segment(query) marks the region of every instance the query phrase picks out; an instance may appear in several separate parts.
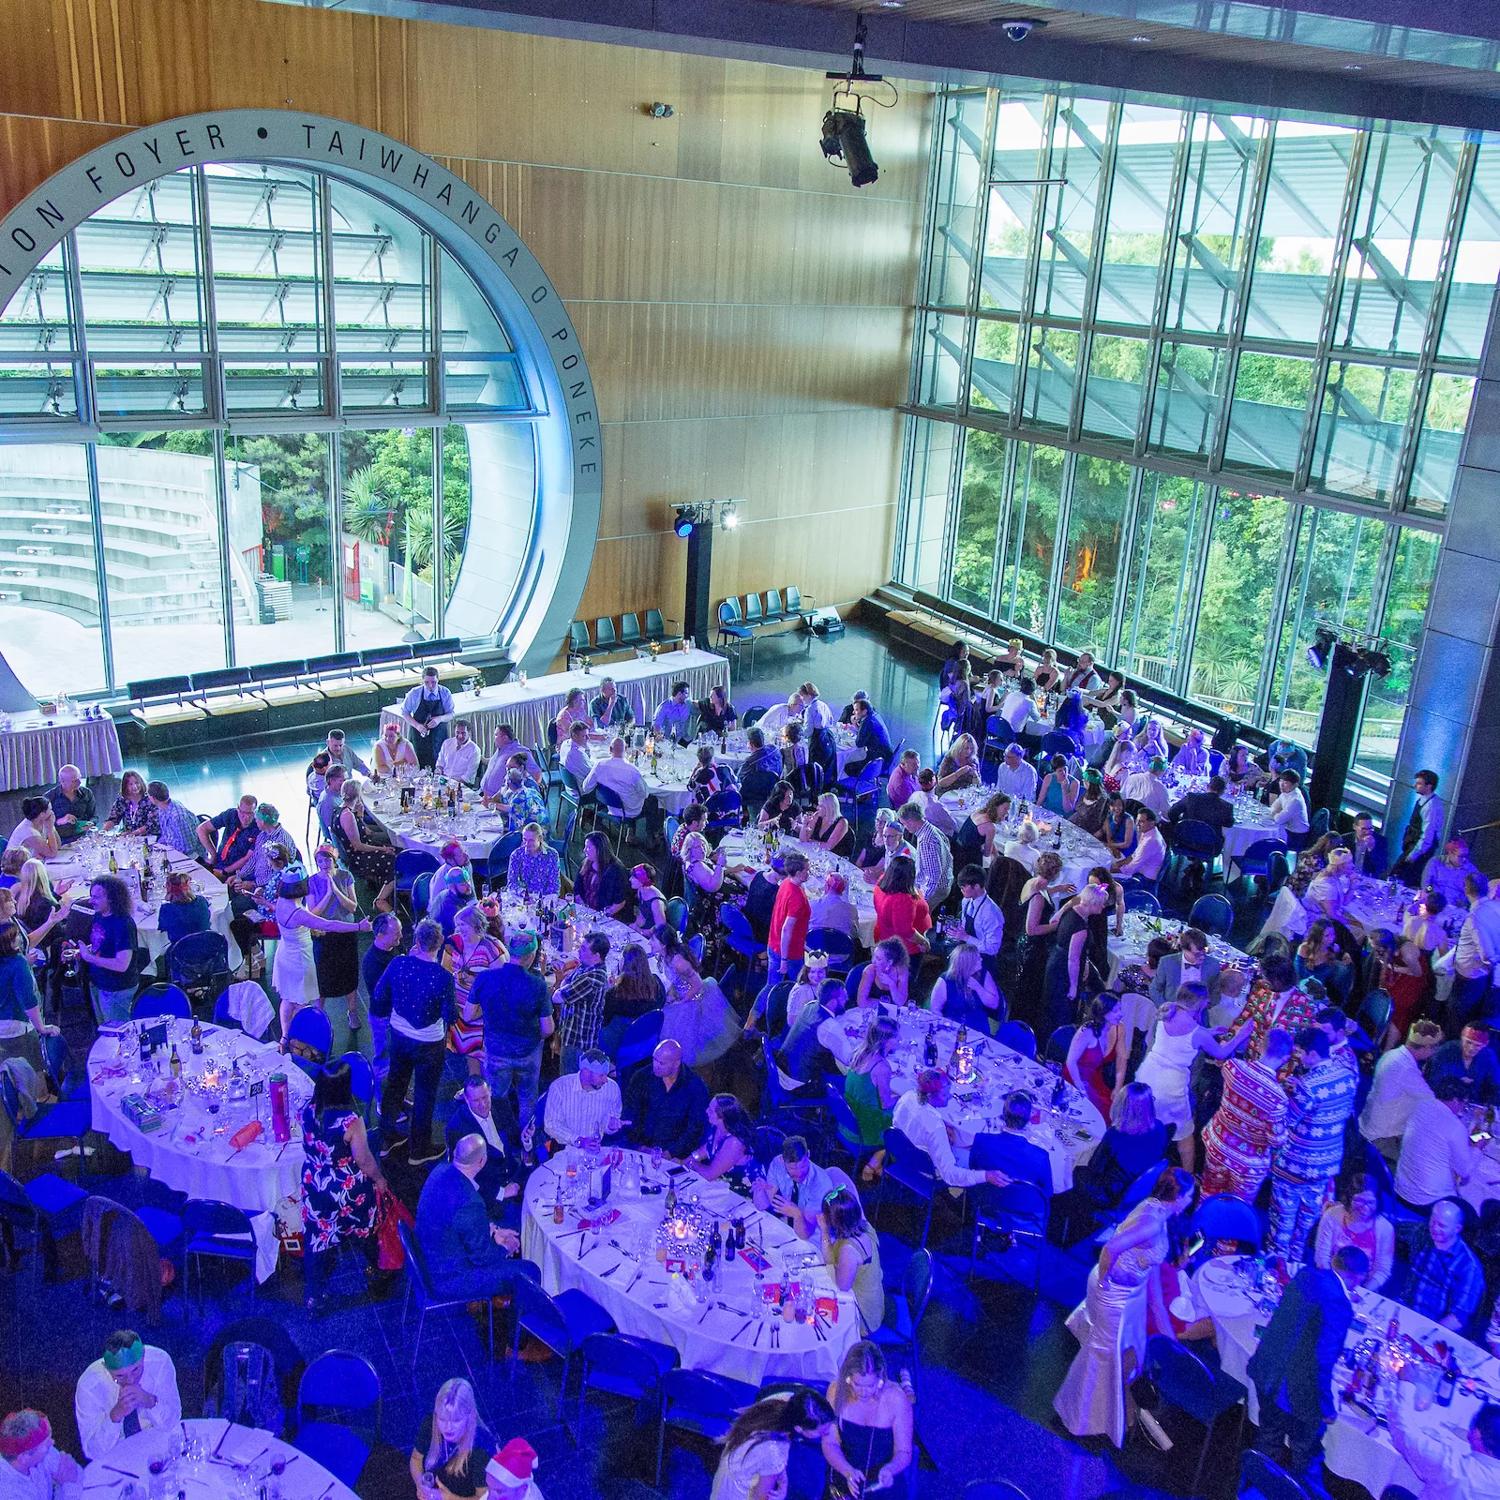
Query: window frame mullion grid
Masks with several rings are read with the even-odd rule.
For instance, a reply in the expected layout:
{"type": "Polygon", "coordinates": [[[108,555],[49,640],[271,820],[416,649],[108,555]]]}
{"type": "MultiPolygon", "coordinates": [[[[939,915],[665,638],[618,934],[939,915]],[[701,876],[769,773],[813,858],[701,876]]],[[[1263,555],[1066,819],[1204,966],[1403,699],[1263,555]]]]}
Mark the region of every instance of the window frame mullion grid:
{"type": "MultiPolygon", "coordinates": [[[[1017,312],[1017,349],[1016,370],[1008,425],[1017,430],[1021,429],[1029,370],[1031,334],[1036,324],[1035,305],[1040,272],[1040,259],[1048,196],[1054,189],[1049,186],[1038,185],[1033,198],[1025,272],[1017,312]]],[[[1042,112],[1042,133],[1043,147],[1035,171],[1040,178],[1050,178],[1053,174],[1056,128],[1060,91],[1052,88],[1045,95],[1042,112]]]]}
{"type": "MultiPolygon", "coordinates": [[[[1209,449],[1207,467],[1210,473],[1217,474],[1221,471],[1231,422],[1237,373],[1253,282],[1254,257],[1252,248],[1247,250],[1239,275],[1233,312],[1225,333],[1225,367],[1224,387],[1215,432],[1209,449]]],[[[1264,218],[1276,138],[1274,123],[1260,139],[1251,196],[1251,211],[1244,238],[1251,247],[1259,240],[1264,218]]]]}
{"type": "MultiPolygon", "coordinates": [[[[1194,580],[1188,598],[1201,601],[1213,533],[1217,522],[1222,487],[1210,480],[1205,482],[1208,523],[1202,527],[1196,552],[1191,559],[1184,556],[1184,571],[1191,560],[1194,580]]],[[[1196,647],[1197,627],[1202,609],[1192,607],[1188,612],[1181,653],[1176,671],[1170,675],[1169,690],[1180,697],[1190,698],[1189,688],[1196,647]]]]}
{"type": "Polygon", "coordinates": [[[1076,441],[1081,435],[1089,365],[1104,261],[1104,240],[1113,195],[1119,130],[1125,106],[1117,100],[1110,104],[1099,159],[1100,184],[1092,230],[1092,252],[1080,313],[1075,375],[1067,431],[1070,440],[1076,441]]]}
{"type": "Polygon", "coordinates": [[[990,202],[994,139],[998,116],[998,91],[987,89],[981,155],[978,164],[979,179],[971,245],[970,273],[964,308],[964,332],[957,409],[967,416],[972,392],[972,366],[978,328],[977,314],[982,292],[983,262],[990,202]]]}
{"type": "Polygon", "coordinates": [[[1425,419],[1425,410],[1435,372],[1435,363],[1453,280],[1457,243],[1468,207],[1479,149],[1473,141],[1467,139],[1461,146],[1445,228],[1443,246],[1434,282],[1434,292],[1418,358],[1417,371],[1413,387],[1412,406],[1392,488],[1391,513],[1400,517],[1410,509],[1410,489],[1425,419]]]}
{"type": "Polygon", "coordinates": [[[1316,448],[1318,431],[1324,410],[1324,398],[1331,360],[1331,351],[1340,309],[1369,152],[1370,132],[1358,131],[1354,135],[1345,181],[1345,187],[1317,339],[1312,354],[1312,367],[1307,405],[1304,409],[1303,429],[1293,479],[1296,489],[1307,490],[1310,484],[1310,472],[1316,448]]]}
{"type": "Polygon", "coordinates": [[[1297,546],[1303,513],[1306,508],[1300,501],[1285,501],[1287,509],[1284,525],[1282,546],[1272,596],[1273,602],[1253,708],[1255,725],[1263,728],[1269,711],[1269,699],[1281,646],[1281,638],[1287,611],[1287,592],[1297,561],[1297,546]]]}
{"type": "Polygon", "coordinates": [[[1131,451],[1133,460],[1144,456],[1148,449],[1155,395],[1158,386],[1167,315],[1170,306],[1172,280],[1189,168],[1194,124],[1202,116],[1198,110],[1183,110],[1162,237],[1162,250],[1157,269],[1157,285],[1147,337],[1148,355],[1142,386],[1141,408],[1131,451]]]}
{"type": "Polygon", "coordinates": [[[1017,442],[1008,436],[999,435],[1005,446],[1000,482],[1001,490],[992,560],[992,573],[988,617],[998,623],[1001,618],[1001,593],[1003,573],[1003,547],[1013,500],[1017,442]]]}
{"type": "Polygon", "coordinates": [[[91,527],[94,542],[95,580],[101,639],[101,659],[108,693],[113,694],[120,689],[116,679],[109,600],[101,498],[96,442],[90,441],[83,445],[91,527]]]}
{"type": "Polygon", "coordinates": [[[1131,480],[1121,523],[1121,546],[1117,555],[1115,583],[1106,650],[1106,660],[1118,663],[1128,587],[1129,570],[1135,545],[1136,529],[1140,502],[1144,487],[1145,470],[1138,465],[1130,464],[1131,480]]]}
{"type": "Polygon", "coordinates": [[[966,448],[968,428],[960,423],[947,478],[947,501],[944,520],[941,567],[939,577],[939,596],[947,600],[952,600],[952,580],[956,557],[957,533],[962,494],[962,477],[966,448]]]}
{"type": "Polygon", "coordinates": [[[1063,561],[1070,522],[1073,487],[1079,454],[1069,449],[1065,454],[1059,489],[1058,506],[1058,517],[1049,569],[1046,609],[1044,615],[1044,636],[1049,641],[1055,639],[1060,605],[1060,582],[1064,567],[1063,561]]]}

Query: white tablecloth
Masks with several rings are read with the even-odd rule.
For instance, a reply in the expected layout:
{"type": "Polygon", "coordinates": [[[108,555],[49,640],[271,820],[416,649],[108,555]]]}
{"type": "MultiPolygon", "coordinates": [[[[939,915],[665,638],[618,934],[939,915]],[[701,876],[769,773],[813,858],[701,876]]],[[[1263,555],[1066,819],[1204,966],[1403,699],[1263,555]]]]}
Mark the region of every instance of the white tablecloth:
{"type": "MultiPolygon", "coordinates": [[[[1415,912],[1418,894],[1414,889],[1398,882],[1355,875],[1351,877],[1351,897],[1344,909],[1342,919],[1356,935],[1383,928],[1399,933],[1407,917],[1415,912]]],[[[1301,898],[1286,885],[1279,891],[1261,931],[1282,933],[1292,937],[1302,937],[1312,918],[1301,898]]],[[[1451,939],[1456,939],[1467,913],[1459,906],[1448,906],[1437,920],[1451,939]]]]}
{"type": "Polygon", "coordinates": [[[183,1064],[178,1106],[167,1108],[161,1129],[145,1134],[123,1114],[122,1100],[129,1093],[146,1093],[154,1101],[171,1086],[164,1067],[160,1078],[130,1054],[121,1057],[115,1037],[98,1037],[88,1057],[93,1126],[157,1180],[189,1196],[223,1201],[250,1212],[272,1212],[284,1198],[300,1196],[303,1161],[299,1115],[312,1096],[312,1080],[273,1044],[256,1041],[232,1029],[204,1027],[205,1052],[193,1056],[188,1039],[189,1022],[173,1020],[170,1033],[183,1064]],[[279,1145],[271,1138],[269,1093],[236,1101],[225,1100],[216,1118],[210,1115],[197,1084],[206,1070],[214,1070],[227,1079],[236,1060],[249,1083],[264,1083],[273,1073],[285,1074],[289,1086],[292,1139],[279,1145]],[[241,1126],[259,1117],[263,1133],[247,1147],[236,1150],[229,1139],[241,1126]]]}
{"type": "MultiPolygon", "coordinates": [[[[783,836],[778,844],[781,855],[795,850],[802,853],[810,860],[811,872],[806,888],[809,899],[814,901],[825,893],[827,875],[837,872],[845,879],[847,899],[855,906],[858,939],[867,949],[873,946],[876,917],[872,889],[864,873],[850,861],[830,853],[819,845],[783,836]]],[[[747,886],[753,879],[754,871],[768,869],[771,856],[763,835],[752,828],[728,833],[719,846],[728,864],[745,866],[740,878],[747,886]]]]}
{"type": "Polygon", "coordinates": [[[355,1500],[355,1493],[310,1457],[267,1432],[214,1418],[188,1419],[178,1427],[146,1430],[123,1440],[104,1457],[87,1465],[81,1487],[96,1500],[117,1500],[128,1479],[136,1479],[141,1496],[146,1494],[151,1462],[160,1459],[176,1462],[170,1493],[176,1495],[182,1489],[189,1497],[227,1497],[253,1494],[279,1463],[281,1470],[278,1479],[283,1500],[355,1500]],[[191,1460],[178,1460],[184,1433],[192,1442],[196,1452],[191,1460]],[[254,1475],[254,1483],[240,1488],[239,1470],[254,1475]]]}
{"type": "MultiPolygon", "coordinates": [[[[1042,832],[1035,843],[1020,846],[1011,853],[1029,871],[1033,871],[1039,854],[1049,850],[1058,854],[1064,863],[1061,881],[1082,890],[1093,867],[1111,865],[1114,856],[1105,844],[1071,822],[1033,804],[1028,804],[1032,820],[1042,832]]],[[[961,829],[965,819],[995,794],[994,787],[970,786],[942,794],[939,800],[961,829]]],[[[1013,800],[1011,817],[999,827],[994,842],[997,853],[1003,853],[1006,846],[1016,840],[1025,820],[1017,814],[1017,805],[1013,800]]]]}
{"type": "MultiPolygon", "coordinates": [[[[1334,1375],[1335,1399],[1340,1402],[1340,1417],[1329,1426],[1324,1442],[1324,1458],[1331,1472],[1358,1484],[1377,1498],[1393,1483],[1417,1494],[1421,1488],[1409,1467],[1396,1451],[1386,1427],[1362,1410],[1342,1403],[1342,1391],[1352,1371],[1341,1362],[1334,1375]]],[[[1253,1301],[1237,1258],[1227,1257],[1208,1262],[1194,1280],[1194,1295],[1201,1308],[1212,1318],[1223,1371],[1248,1387],[1250,1418],[1258,1419],[1258,1400],[1246,1368],[1256,1345],[1256,1328],[1270,1320],[1270,1311],[1253,1301]]],[[[1355,1296],[1355,1319],[1346,1348],[1365,1338],[1383,1335],[1392,1316],[1397,1317],[1401,1332],[1417,1339],[1429,1349],[1440,1339],[1451,1347],[1462,1375],[1476,1377],[1492,1399],[1500,1399],[1500,1363],[1471,1343],[1400,1304],[1363,1291],[1355,1296]]],[[[1443,1433],[1444,1440],[1464,1447],[1468,1428],[1482,1400],[1462,1380],[1449,1408],[1432,1407],[1418,1419],[1443,1433]]]]}
{"type": "MultiPolygon", "coordinates": [[[[152,846],[152,864],[156,869],[147,901],[136,903],[133,915],[141,940],[153,959],[160,957],[169,945],[159,926],[158,916],[164,893],[164,882],[159,872],[160,859],[165,854],[172,870],[190,874],[196,893],[205,897],[209,903],[211,928],[224,937],[228,946],[228,963],[231,970],[239,969],[243,957],[231,933],[229,893],[223,882],[194,859],[168,849],[158,843],[152,846]]],[[[65,846],[59,855],[46,862],[54,886],[60,879],[74,882],[65,899],[87,907],[90,880],[108,872],[109,851],[113,851],[122,872],[143,860],[143,841],[135,835],[95,833],[65,846]]]]}
{"type": "Polygon", "coordinates": [[[10,727],[0,731],[0,792],[47,787],[56,782],[58,769],[72,763],[88,778],[119,773],[124,767],[116,728],[110,716],[87,721],[74,713],[64,717],[42,715],[38,710],[10,716],[10,727]]]}
{"type": "MultiPolygon", "coordinates": [[[[1005,1096],[1020,1088],[1033,1097],[1033,1122],[1023,1134],[1047,1152],[1052,1165],[1054,1192],[1069,1190],[1077,1166],[1087,1161],[1105,1131],[1105,1122],[1093,1104],[1067,1083],[1055,1109],[1052,1104],[1059,1080],[1056,1073],[989,1038],[972,1034],[974,1079],[971,1084],[955,1081],[950,1102],[942,1114],[956,1138],[955,1154],[962,1165],[976,1135],[999,1132],[1005,1096]]],[[[949,1067],[956,1040],[956,1024],[915,1007],[898,1014],[883,1005],[882,1013],[896,1016],[900,1035],[890,1057],[893,1089],[899,1094],[913,1090],[929,1030],[935,1035],[939,1067],[949,1067]]],[[[820,1024],[818,1038],[845,1071],[861,1045],[873,1011],[853,1008],[820,1024]]]]}
{"type": "MultiPolygon", "coordinates": [[[[1262,840],[1285,842],[1285,835],[1271,815],[1269,807],[1250,793],[1241,794],[1231,786],[1227,799],[1233,807],[1235,821],[1232,827],[1224,830],[1224,855],[1227,862],[1233,863],[1255,843],[1262,840]]],[[[1169,770],[1164,779],[1170,799],[1174,804],[1187,792],[1207,790],[1208,777],[1191,777],[1169,770]]]]}
{"type": "MultiPolygon", "coordinates": [[[[1184,921],[1168,917],[1149,917],[1139,912],[1126,912],[1123,924],[1123,935],[1117,937],[1111,924],[1108,946],[1111,959],[1109,981],[1112,985],[1122,969],[1145,962],[1147,947],[1152,939],[1159,936],[1175,939],[1188,924],[1184,921]]],[[[1220,937],[1209,936],[1209,952],[1225,969],[1236,968],[1245,971],[1248,980],[1257,970],[1256,961],[1220,937]]]]}
{"type": "MultiPolygon", "coordinates": [[[[770,1323],[764,1321],[755,1277],[743,1260],[721,1261],[706,1303],[700,1304],[685,1278],[670,1276],[655,1256],[655,1234],[663,1216],[665,1195],[626,1197],[618,1171],[608,1208],[619,1208],[622,1217],[593,1236],[578,1229],[579,1213],[569,1209],[563,1226],[554,1224],[553,1205],[563,1178],[558,1159],[534,1172],[526,1185],[521,1253],[540,1267],[542,1286],[552,1294],[572,1287],[583,1291],[608,1312],[620,1332],[675,1346],[684,1368],[709,1371],[756,1385],[769,1378],[804,1380],[820,1386],[835,1376],[845,1352],[861,1335],[852,1294],[836,1294],[817,1247],[799,1239],[783,1220],[759,1212],[722,1182],[706,1182],[689,1173],[676,1177],[678,1194],[696,1189],[704,1206],[726,1223],[731,1215],[746,1220],[750,1242],[761,1241],[771,1262],[764,1279],[776,1282],[788,1275],[839,1301],[838,1318],[821,1338],[811,1325],[775,1319],[779,1346],[771,1348],[770,1323]],[[797,1263],[804,1257],[818,1263],[805,1270],[797,1263]]],[[[633,1152],[649,1180],[665,1182],[665,1171],[652,1172],[644,1155],[633,1152]]]]}
{"type": "MultiPolygon", "coordinates": [[[[511,725],[518,740],[534,747],[546,747],[546,727],[563,707],[568,691],[580,687],[590,699],[598,693],[603,676],[611,676],[631,707],[638,723],[646,723],[666,696],[671,681],[687,681],[693,702],[705,698],[713,686],[729,687],[728,661],[720,655],[696,649],[685,652],[674,651],[579,671],[558,673],[530,680],[525,686],[515,682],[454,695],[455,713],[469,722],[473,734],[486,754],[493,742],[493,730],[503,722],[511,725]]],[[[399,703],[383,709],[380,721],[399,720],[399,703]]]]}
{"type": "Polygon", "coordinates": [[[397,848],[421,850],[438,856],[443,846],[454,838],[461,843],[469,860],[483,866],[493,847],[506,834],[505,820],[499,813],[483,808],[476,792],[469,801],[470,812],[451,816],[446,812],[400,811],[399,788],[389,783],[368,787],[365,796],[366,805],[389,831],[397,848]]]}

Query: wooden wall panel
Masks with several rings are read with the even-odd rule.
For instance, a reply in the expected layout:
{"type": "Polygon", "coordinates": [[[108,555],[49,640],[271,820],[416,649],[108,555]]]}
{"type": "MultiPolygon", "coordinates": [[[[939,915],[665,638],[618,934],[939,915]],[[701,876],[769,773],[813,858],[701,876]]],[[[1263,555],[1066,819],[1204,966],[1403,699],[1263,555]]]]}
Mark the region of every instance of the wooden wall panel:
{"type": "Polygon", "coordinates": [[[598,545],[581,612],[590,617],[660,604],[669,616],[680,614],[686,549],[670,533],[672,502],[730,494],[745,499],[744,526],[716,540],[714,596],[794,583],[827,602],[850,602],[886,577],[898,484],[901,420],[892,408],[904,393],[920,232],[930,94],[906,85],[898,109],[871,111],[871,144],[882,171],[878,185],[857,192],[816,146],[827,87],[819,72],[245,0],[0,0],[0,213],[77,155],[123,131],[182,114],[229,107],[278,106],[349,118],[434,154],[492,202],[528,242],[569,304],[598,386],[605,450],[605,487],[598,545]],[[642,108],[655,99],[674,105],[674,119],[652,120],[642,108]]]}

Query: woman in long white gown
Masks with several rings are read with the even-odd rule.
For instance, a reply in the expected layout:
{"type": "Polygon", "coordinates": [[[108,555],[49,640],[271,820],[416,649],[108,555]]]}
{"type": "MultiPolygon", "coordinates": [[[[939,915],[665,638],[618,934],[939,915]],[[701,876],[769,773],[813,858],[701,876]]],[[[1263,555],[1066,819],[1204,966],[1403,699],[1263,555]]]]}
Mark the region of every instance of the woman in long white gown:
{"type": "Polygon", "coordinates": [[[1107,1242],[1090,1277],[1084,1303],[1069,1317],[1068,1325],[1081,1344],[1053,1404],[1065,1427],[1077,1437],[1105,1434],[1119,1448],[1135,1413],[1128,1393],[1145,1353],[1147,1292],[1151,1272],[1169,1253],[1168,1221],[1193,1205],[1198,1185],[1190,1173],[1177,1168],[1165,1168],[1149,1196],[1135,1207],[1107,1242]]]}

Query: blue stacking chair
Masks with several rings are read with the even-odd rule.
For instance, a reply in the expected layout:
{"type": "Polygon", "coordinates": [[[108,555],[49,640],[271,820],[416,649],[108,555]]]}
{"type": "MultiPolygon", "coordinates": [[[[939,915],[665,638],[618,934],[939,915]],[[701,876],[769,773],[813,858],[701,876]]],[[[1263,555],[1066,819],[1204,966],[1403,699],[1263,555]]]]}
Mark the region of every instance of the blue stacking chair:
{"type": "Polygon", "coordinates": [[[205,995],[230,979],[227,939],[220,933],[207,931],[188,934],[178,939],[167,951],[167,978],[192,996],[195,992],[205,995]]]}
{"type": "Polygon", "coordinates": [[[1127,882],[1124,894],[1124,907],[1127,912],[1139,911],[1151,916],[1160,916],[1162,908],[1157,895],[1145,886],[1127,882]]]}
{"type": "Polygon", "coordinates": [[[46,1074],[57,1097],[62,1100],[88,1097],[89,1083],[86,1070],[75,1069],[66,1040],[61,1034],[43,1033],[38,1039],[46,1074]]]}
{"type": "MultiPolygon", "coordinates": [[[[926,1207],[919,1245],[925,1248],[929,1234],[939,1183],[931,1157],[911,1142],[904,1132],[894,1127],[888,1127],[884,1133],[885,1159],[884,1184],[898,1186],[926,1207]]],[[[883,1194],[881,1200],[882,1208],[888,1195],[883,1194]]]]}
{"type": "Polygon", "coordinates": [[[822,1097],[799,1097],[791,1092],[783,1085],[776,1062],[776,1046],[769,1035],[763,1035],[761,1041],[763,1062],[766,1070],[763,1115],[773,1119],[779,1116],[791,1116],[790,1124],[799,1129],[802,1123],[795,1118],[799,1112],[818,1111],[824,1107],[822,1097]]]}
{"type": "Polygon", "coordinates": [[[1034,1182],[1016,1180],[1003,1187],[983,1186],[974,1190],[975,1222],[971,1243],[969,1277],[972,1281],[984,1233],[1008,1234],[1016,1248],[1026,1242],[1031,1250],[1031,1290],[1038,1291],[1040,1268],[1050,1206],[1048,1198],[1034,1182]]]}
{"type": "Polygon", "coordinates": [[[633,647],[643,642],[645,638],[641,630],[637,614],[633,612],[622,613],[617,639],[617,644],[622,647],[633,647]]]}
{"type": "MultiPolygon", "coordinates": [[[[331,1056],[333,1041],[332,1024],[325,1013],[313,1006],[304,1006],[298,1010],[292,1019],[286,1035],[287,1044],[299,1043],[317,1054],[316,1066],[320,1068],[331,1056]]],[[[307,1060],[293,1053],[293,1059],[306,1070],[310,1071],[307,1060]]]]}
{"type": "Polygon", "coordinates": [[[745,644],[749,642],[751,653],[751,669],[753,670],[755,643],[754,631],[742,620],[737,600],[730,598],[719,603],[717,614],[718,625],[716,645],[719,649],[732,648],[738,658],[745,644]]]}
{"type": "Polygon", "coordinates": [[[81,1176],[83,1157],[83,1141],[92,1129],[92,1106],[89,1098],[67,1099],[40,1106],[30,1119],[24,1118],[19,1095],[9,1075],[0,1075],[0,1101],[11,1124],[14,1141],[73,1142],[77,1148],[77,1170],[81,1176]]]}
{"type": "Polygon", "coordinates": [[[1264,1240],[1265,1228],[1254,1206],[1244,1199],[1232,1194],[1216,1194],[1203,1198],[1193,1215],[1193,1228],[1202,1234],[1206,1248],[1221,1240],[1237,1241],[1255,1251],[1264,1240]]]}
{"type": "Polygon", "coordinates": [[[720,921],[725,937],[726,945],[736,954],[750,960],[752,972],[757,961],[763,961],[766,954],[765,944],[758,942],[742,909],[726,903],[720,910],[720,921]]]}
{"type": "Polygon", "coordinates": [[[661,1038],[664,1013],[659,1009],[633,1019],[617,1046],[614,1058],[617,1074],[622,1084],[629,1073],[649,1060],[661,1038]]]}
{"type": "Polygon", "coordinates": [[[826,1084],[824,1104],[832,1121],[835,1134],[840,1144],[857,1164],[869,1151],[863,1140],[858,1120],[847,1100],[841,1082],[830,1079],[826,1084]]]}
{"type": "Polygon", "coordinates": [[[659,1426],[662,1412],[662,1383],[665,1376],[679,1367],[679,1356],[674,1348],[656,1341],[614,1333],[594,1333],[585,1338],[580,1349],[579,1427],[586,1393],[592,1389],[629,1402],[639,1412],[646,1407],[654,1424],[659,1426]]]}
{"type": "Polygon", "coordinates": [[[1239,1414],[1234,1450],[1239,1451],[1245,1413],[1246,1387],[1221,1371],[1212,1370],[1199,1356],[1178,1340],[1159,1335],[1148,1338],[1145,1371],[1154,1379],[1159,1396],[1165,1403],[1182,1411],[1204,1427],[1204,1436],[1195,1467],[1189,1495],[1201,1494],[1202,1473],[1214,1432],[1221,1417],[1233,1409],[1239,1414]]]}
{"type": "Polygon", "coordinates": [[[921,1247],[910,1256],[899,1286],[888,1286],[886,1321],[868,1336],[884,1350],[892,1368],[905,1361],[909,1364],[914,1389],[920,1391],[920,1327],[932,1294],[934,1259],[930,1251],[921,1247]]]}
{"type": "Polygon", "coordinates": [[[35,1270],[37,1282],[55,1279],[57,1272],[57,1241],[76,1231],[81,1221],[82,1207],[87,1195],[83,1189],[51,1173],[40,1174],[23,1185],[8,1173],[0,1172],[0,1219],[16,1252],[23,1253],[28,1240],[36,1250],[35,1270]]]}
{"type": "Polygon", "coordinates": [[[564,1413],[572,1361],[589,1335],[614,1331],[613,1321],[605,1311],[582,1291],[568,1288],[553,1297],[528,1278],[516,1278],[512,1288],[514,1323],[512,1378],[518,1365],[522,1334],[527,1334],[564,1361],[559,1390],[559,1416],[564,1413]]]}
{"type": "Polygon", "coordinates": [[[345,1064],[349,1067],[351,1091],[366,1124],[370,1124],[376,1091],[374,1071],[370,1059],[358,1051],[350,1050],[339,1056],[337,1064],[345,1064]]]}
{"type": "Polygon", "coordinates": [[[396,854],[394,872],[396,895],[406,895],[410,900],[418,875],[437,871],[440,863],[438,857],[429,850],[401,849],[396,854]]]}
{"type": "Polygon", "coordinates": [[[1312,1490],[1264,1454],[1250,1447],[1241,1454],[1239,1500],[1314,1500],[1312,1490]]]}
{"type": "Polygon", "coordinates": [[[203,1199],[189,1199],[184,1206],[181,1217],[184,1244],[185,1298],[191,1299],[192,1271],[197,1267],[200,1311],[204,1310],[203,1285],[201,1258],[212,1257],[246,1266],[249,1272],[249,1286],[252,1297],[256,1287],[256,1246],[250,1217],[245,1211],[228,1203],[203,1199]]]}
{"type": "Polygon", "coordinates": [[[153,1019],[165,1015],[180,1019],[191,1020],[193,1013],[191,1003],[187,994],[177,984],[159,983],[150,986],[136,997],[132,1004],[131,1020],[153,1019]]]}
{"type": "Polygon", "coordinates": [[[1026,1058],[1034,1060],[1037,1054],[1036,1035],[1028,1023],[1017,1020],[1007,1020],[999,1025],[996,1032],[995,1039],[999,1044],[1010,1048],[1026,1058]]]}
{"type": "Polygon", "coordinates": [[[595,813],[595,827],[601,819],[614,828],[614,842],[617,855],[628,828],[633,828],[635,820],[627,816],[621,798],[611,789],[601,783],[595,787],[596,804],[595,813]]]}
{"type": "Polygon", "coordinates": [[[660,1490],[668,1429],[695,1434],[717,1445],[724,1438],[741,1410],[755,1403],[759,1396],[757,1386],[702,1371],[677,1369],[668,1372],[661,1380],[661,1418],[659,1427],[655,1487],[660,1490]]]}
{"type": "Polygon", "coordinates": [[[1262,839],[1256,841],[1232,861],[1240,877],[1253,881],[1257,877],[1264,878],[1267,884],[1265,895],[1269,899],[1287,879],[1289,872],[1287,857],[1289,851],[1286,842],[1274,839],[1262,839]]]}
{"type": "MultiPolygon", "coordinates": [[[[414,1303],[418,1316],[416,1336],[412,1350],[412,1365],[414,1369],[419,1359],[421,1342],[428,1314],[466,1307],[471,1298],[466,1294],[460,1297],[443,1298],[433,1291],[425,1264],[407,1223],[398,1223],[398,1235],[405,1254],[406,1287],[401,1316],[402,1328],[406,1327],[411,1309],[414,1303]]],[[[488,1345],[491,1360],[494,1356],[493,1298],[485,1298],[484,1302],[488,1321],[488,1345]]]]}
{"type": "Polygon", "coordinates": [[[808,949],[824,952],[828,958],[828,973],[832,978],[849,974],[853,956],[853,940],[844,933],[831,929],[814,929],[807,934],[806,945],[808,949]]]}
{"type": "Polygon", "coordinates": [[[730,787],[714,793],[705,805],[708,815],[706,831],[709,835],[731,831],[742,826],[744,819],[744,805],[740,790],[730,787]]]}
{"type": "Polygon", "coordinates": [[[378,1437],[382,1404],[382,1390],[379,1376],[369,1361],[359,1354],[344,1350],[330,1350],[314,1358],[304,1371],[298,1387],[296,1412],[297,1430],[292,1444],[350,1488],[355,1489],[378,1437]]]}
{"type": "Polygon", "coordinates": [[[1232,904],[1223,896],[1216,893],[1211,893],[1197,898],[1190,910],[1187,924],[1196,927],[1210,935],[1228,938],[1233,926],[1234,914],[1232,904]]]}
{"type": "Polygon", "coordinates": [[[876,800],[884,782],[884,760],[878,757],[871,760],[852,777],[847,774],[837,782],[834,789],[839,799],[841,810],[852,822],[851,812],[856,817],[860,807],[876,800]]]}
{"type": "Polygon", "coordinates": [[[1072,1040],[1077,1031],[1077,1027],[1070,1024],[1056,1027],[1049,1037],[1043,1055],[1046,1062],[1061,1065],[1065,1063],[1072,1040]]]}
{"type": "Polygon", "coordinates": [[[1221,832],[1202,820],[1184,818],[1170,829],[1171,855],[1179,861],[1203,863],[1208,874],[1213,874],[1223,850],[1223,838],[1221,832]]]}

